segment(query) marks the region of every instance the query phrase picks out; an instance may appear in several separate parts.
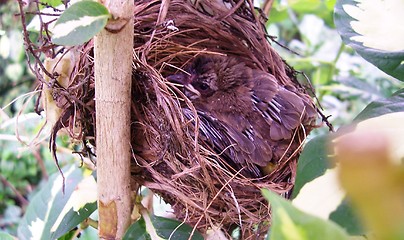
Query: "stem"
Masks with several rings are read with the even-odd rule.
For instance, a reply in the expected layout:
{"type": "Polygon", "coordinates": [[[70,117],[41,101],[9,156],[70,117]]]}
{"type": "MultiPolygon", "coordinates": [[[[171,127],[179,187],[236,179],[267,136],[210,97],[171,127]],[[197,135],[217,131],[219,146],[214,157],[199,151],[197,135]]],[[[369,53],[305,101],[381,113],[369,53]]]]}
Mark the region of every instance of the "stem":
{"type": "Polygon", "coordinates": [[[97,178],[99,221],[99,239],[122,239],[131,222],[131,211],[132,207],[130,178],[131,154],[130,146],[131,104],[132,63],[134,26],[133,21],[134,1],[129,0],[125,1],[109,0],[104,3],[115,20],[126,22],[123,28],[113,32],[109,32],[105,29],[95,37],[94,48],[95,88],[96,112],[96,135],[97,157],[97,178]]]}
{"type": "Polygon", "coordinates": [[[9,188],[13,191],[16,196],[22,207],[28,205],[29,203],[21,193],[15,188],[13,184],[12,184],[6,179],[1,175],[0,176],[0,183],[1,181],[3,185],[9,188]]]}
{"type": "Polygon", "coordinates": [[[335,58],[331,63],[331,68],[329,72],[328,78],[331,79],[334,75],[335,73],[336,65],[341,55],[345,48],[345,44],[341,42],[339,49],[335,58]]]}

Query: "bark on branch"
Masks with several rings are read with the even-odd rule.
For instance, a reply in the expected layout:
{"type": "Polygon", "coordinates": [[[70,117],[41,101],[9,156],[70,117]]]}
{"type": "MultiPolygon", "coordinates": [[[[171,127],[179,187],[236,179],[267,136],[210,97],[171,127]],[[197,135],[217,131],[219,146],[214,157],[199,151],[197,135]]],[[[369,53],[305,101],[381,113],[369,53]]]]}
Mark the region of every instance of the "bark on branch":
{"type": "Polygon", "coordinates": [[[99,224],[99,239],[121,239],[130,223],[130,218],[132,206],[131,200],[130,169],[131,152],[130,147],[130,115],[133,41],[133,14],[134,2],[129,0],[125,1],[109,0],[104,3],[111,13],[113,18],[102,32],[96,36],[94,45],[95,61],[95,74],[96,124],[97,168],[99,224]]]}

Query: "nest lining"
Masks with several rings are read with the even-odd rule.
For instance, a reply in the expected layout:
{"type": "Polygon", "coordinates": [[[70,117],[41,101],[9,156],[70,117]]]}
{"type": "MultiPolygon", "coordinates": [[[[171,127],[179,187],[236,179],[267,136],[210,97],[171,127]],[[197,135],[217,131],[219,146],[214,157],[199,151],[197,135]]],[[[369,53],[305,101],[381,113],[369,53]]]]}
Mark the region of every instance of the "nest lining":
{"type": "MultiPolygon", "coordinates": [[[[305,89],[297,83],[294,71],[285,63],[268,42],[264,24],[265,20],[254,9],[251,1],[183,1],[179,0],[163,1],[135,1],[134,25],[135,23],[133,88],[132,117],[133,123],[131,127],[133,154],[132,176],[134,180],[161,195],[165,201],[171,204],[177,217],[204,232],[213,226],[220,226],[229,231],[238,225],[243,233],[254,233],[262,237],[267,230],[270,219],[270,208],[260,193],[260,188],[266,188],[286,196],[291,190],[293,186],[298,155],[301,145],[312,126],[304,126],[296,130],[293,138],[286,143],[285,156],[278,160],[278,164],[272,173],[260,179],[249,179],[226,168],[219,155],[211,150],[205,143],[198,141],[198,120],[196,112],[191,103],[173,84],[167,82],[164,77],[174,73],[200,54],[216,54],[237,56],[252,68],[269,72],[277,78],[281,85],[293,87],[307,97],[305,89]],[[183,109],[185,105],[195,115],[195,121],[188,121],[184,116],[183,109]]],[[[92,41],[78,48],[78,55],[68,88],[53,86],[54,96],[63,96],[55,100],[62,111],[59,121],[54,125],[51,146],[56,148],[54,139],[61,128],[68,128],[72,139],[83,141],[84,150],[82,154],[93,154],[87,146],[91,145],[95,146],[95,117],[93,56],[92,41]]]]}

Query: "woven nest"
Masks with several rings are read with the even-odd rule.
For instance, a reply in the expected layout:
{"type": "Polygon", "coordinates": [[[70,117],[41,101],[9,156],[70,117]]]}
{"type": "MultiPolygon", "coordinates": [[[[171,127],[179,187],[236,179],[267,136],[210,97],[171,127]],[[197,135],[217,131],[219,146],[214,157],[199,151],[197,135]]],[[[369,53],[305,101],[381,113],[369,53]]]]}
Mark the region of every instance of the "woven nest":
{"type": "MultiPolygon", "coordinates": [[[[260,179],[246,178],[224,167],[219,156],[210,150],[208,145],[198,140],[198,133],[185,117],[182,110],[185,105],[190,109],[194,109],[191,102],[174,86],[166,81],[164,77],[176,72],[178,68],[182,68],[196,56],[203,54],[217,54],[237,56],[248,64],[252,68],[269,72],[274,75],[281,85],[292,82],[302,92],[306,92],[296,81],[294,71],[282,60],[269,43],[264,24],[265,20],[254,8],[251,1],[186,1],[180,0],[162,1],[157,0],[151,1],[135,1],[134,26],[135,30],[132,117],[132,144],[134,155],[132,172],[133,180],[147,187],[162,196],[164,200],[172,205],[176,216],[203,232],[213,226],[219,226],[228,231],[239,225],[243,233],[255,231],[257,235],[266,232],[271,216],[268,204],[261,195],[260,189],[267,188],[287,197],[293,186],[297,161],[301,146],[306,134],[311,130],[311,125],[297,130],[282,159],[277,159],[276,169],[270,174],[260,179]]],[[[92,41],[79,48],[80,55],[73,70],[68,86],[64,88],[54,87],[54,98],[63,111],[53,130],[52,147],[56,148],[54,140],[58,131],[66,126],[71,137],[84,143],[84,152],[91,155],[95,142],[94,78],[92,41]]]]}

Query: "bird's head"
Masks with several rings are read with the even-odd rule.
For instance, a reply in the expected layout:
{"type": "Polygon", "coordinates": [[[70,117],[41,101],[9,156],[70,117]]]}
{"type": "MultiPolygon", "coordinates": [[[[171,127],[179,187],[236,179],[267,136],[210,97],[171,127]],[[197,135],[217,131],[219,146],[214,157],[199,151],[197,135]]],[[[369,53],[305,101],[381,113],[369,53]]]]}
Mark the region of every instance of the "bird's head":
{"type": "Polygon", "coordinates": [[[229,91],[238,86],[243,85],[247,78],[242,77],[244,64],[235,61],[231,58],[225,57],[217,57],[202,56],[196,58],[190,65],[185,68],[186,72],[180,72],[176,74],[168,76],[167,80],[171,82],[180,84],[184,86],[184,92],[189,99],[194,100],[200,98],[206,98],[211,96],[218,91],[229,91]]]}
{"type": "Polygon", "coordinates": [[[214,61],[210,58],[206,57],[198,57],[188,66],[186,68],[184,72],[180,72],[176,74],[168,76],[167,80],[171,82],[180,84],[184,86],[184,92],[189,99],[193,100],[202,97],[208,97],[214,94],[218,89],[217,83],[218,81],[218,77],[214,61]]]}

